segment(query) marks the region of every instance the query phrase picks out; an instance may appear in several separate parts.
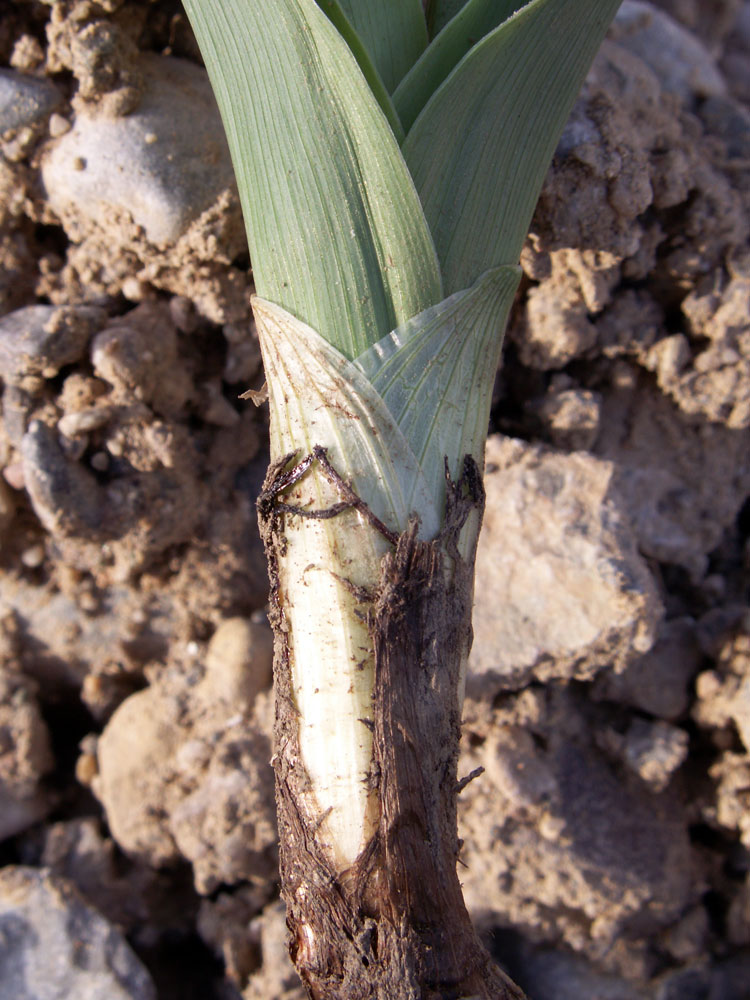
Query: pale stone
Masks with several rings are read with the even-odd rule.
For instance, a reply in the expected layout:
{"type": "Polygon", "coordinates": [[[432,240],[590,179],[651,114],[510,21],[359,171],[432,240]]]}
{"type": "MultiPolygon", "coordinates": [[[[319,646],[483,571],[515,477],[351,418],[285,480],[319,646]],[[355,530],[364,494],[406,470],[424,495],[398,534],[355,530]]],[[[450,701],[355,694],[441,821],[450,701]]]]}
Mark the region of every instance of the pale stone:
{"type": "Polygon", "coordinates": [[[521,686],[532,679],[589,678],[605,665],[623,669],[631,659],[651,648],[662,610],[652,577],[637,550],[635,540],[612,486],[613,466],[582,453],[564,454],[495,435],[488,440],[486,485],[487,505],[478,551],[474,619],[474,642],[467,685],[468,692],[490,694],[500,688],[521,686]]]}
{"type": "Polygon", "coordinates": [[[206,655],[206,675],[200,689],[200,696],[207,701],[221,700],[239,710],[245,711],[251,706],[259,692],[270,687],[273,656],[273,635],[268,624],[234,616],[221,622],[210,640],[206,655]]]}
{"type": "Polygon", "coordinates": [[[689,102],[694,96],[703,97],[721,96],[726,92],[726,84],[709,51],[699,39],[657,7],[642,0],[624,0],[616,16],[611,36],[621,45],[640,57],[657,75],[664,89],[689,102]]]}
{"type": "Polygon", "coordinates": [[[137,109],[127,116],[108,117],[86,107],[79,110],[70,130],[50,145],[42,164],[42,177],[50,207],[60,218],[70,235],[82,234],[88,224],[105,221],[111,214],[130,215],[152,244],[163,245],[175,242],[195,219],[216,200],[223,190],[233,185],[233,173],[218,111],[205,71],[187,61],[151,55],[143,58],[145,90],[137,109]]]}
{"type": "Polygon", "coordinates": [[[56,1000],[63,997],[79,1000],[155,1000],[156,992],[149,974],[129,946],[121,932],[81,898],[70,882],[45,870],[11,865],[0,870],[0,995],[9,1000],[56,1000]]]}

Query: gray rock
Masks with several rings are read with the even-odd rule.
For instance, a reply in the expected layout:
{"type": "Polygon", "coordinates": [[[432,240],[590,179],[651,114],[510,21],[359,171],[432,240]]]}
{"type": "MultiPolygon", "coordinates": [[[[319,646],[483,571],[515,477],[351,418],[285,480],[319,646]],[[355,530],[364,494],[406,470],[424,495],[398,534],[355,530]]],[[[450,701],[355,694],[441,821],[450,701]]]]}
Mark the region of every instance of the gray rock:
{"type": "Polygon", "coordinates": [[[528,949],[515,973],[521,981],[526,992],[536,1000],[598,1000],[646,1000],[648,995],[620,978],[601,973],[581,957],[562,951],[528,949]]]}
{"type": "Polygon", "coordinates": [[[619,734],[612,733],[619,745],[616,750],[625,764],[656,792],[662,791],[669,783],[673,774],[684,762],[688,753],[688,735],[686,731],[663,721],[650,722],[636,717],[625,734],[617,739],[619,734]]]}
{"type": "Polygon", "coordinates": [[[231,162],[216,104],[205,72],[193,64],[173,58],[144,56],[143,67],[145,89],[137,110],[125,117],[105,117],[85,108],[78,111],[72,129],[50,146],[42,162],[42,177],[51,209],[60,217],[69,235],[82,236],[89,228],[113,217],[130,215],[152,243],[162,245],[174,242],[223,190],[234,183],[231,162]]]}
{"type": "Polygon", "coordinates": [[[726,142],[728,157],[746,160],[750,158],[750,112],[736,101],[723,97],[711,97],[703,103],[700,109],[700,117],[711,132],[721,137],[726,142]]]}
{"type": "Polygon", "coordinates": [[[2,413],[4,430],[9,442],[18,449],[28,426],[29,420],[38,402],[32,394],[17,386],[8,384],[2,395],[2,413]]]}
{"type": "Polygon", "coordinates": [[[739,23],[741,19],[743,5],[747,0],[714,0],[708,5],[702,0],[656,0],[659,7],[684,26],[696,37],[700,38],[713,53],[720,53],[723,47],[734,36],[739,33],[739,23]]]}
{"type": "Polygon", "coordinates": [[[662,610],[651,575],[637,551],[632,533],[619,510],[617,495],[612,492],[613,467],[581,453],[562,454],[495,435],[488,440],[486,485],[487,504],[477,560],[474,636],[466,689],[474,696],[489,695],[501,688],[521,686],[532,678],[590,678],[605,664],[621,669],[635,656],[650,648],[662,610]]]}
{"type": "MultiPolygon", "coordinates": [[[[612,950],[644,935],[650,940],[673,924],[701,896],[700,875],[692,863],[687,816],[677,796],[668,790],[656,795],[632,774],[610,765],[592,744],[592,717],[573,691],[549,685],[504,698],[496,709],[484,743],[475,749],[465,746],[458,774],[466,774],[481,764],[486,772],[466,787],[460,796],[460,834],[463,839],[461,879],[468,908],[484,925],[511,924],[538,943],[563,944],[612,972],[612,950]]],[[[598,996],[582,990],[580,997],[598,996]]]]}
{"type": "Polygon", "coordinates": [[[42,777],[54,767],[48,731],[37,704],[32,683],[20,673],[0,667],[0,841],[18,834],[46,815],[53,803],[52,797],[40,784],[42,777]]]}
{"type": "Polygon", "coordinates": [[[70,883],[43,870],[9,865],[0,871],[0,996],[5,1000],[127,1000],[156,1000],[156,991],[147,971],[132,951],[121,933],[81,899],[70,883]]]}
{"type": "MultiPolygon", "coordinates": [[[[707,968],[700,966],[676,970],[664,976],[655,993],[655,1000],[712,1000],[715,994],[711,989],[711,973],[707,968]]],[[[738,994],[731,994],[733,1000],[741,1000],[738,994]]]]}
{"type": "Polygon", "coordinates": [[[101,327],[105,318],[104,311],[94,307],[59,307],[44,305],[30,305],[0,318],[0,376],[6,384],[22,386],[30,379],[54,377],[62,366],[81,360],[92,334],[101,327]]]}
{"type": "Polygon", "coordinates": [[[726,84],[709,51],[697,37],[656,7],[642,0],[624,0],[616,16],[610,37],[642,59],[656,74],[665,90],[678,96],[688,103],[696,97],[711,97],[725,95],[726,84]]]}
{"type": "Polygon", "coordinates": [[[650,651],[632,661],[622,673],[602,672],[595,680],[592,693],[595,700],[612,701],[632,706],[660,718],[668,720],[677,719],[687,711],[690,703],[689,687],[701,666],[702,654],[695,636],[695,622],[688,617],[665,622],[661,628],[656,642],[650,651]]]}
{"type": "Polygon", "coordinates": [[[747,1000],[750,980],[750,953],[744,951],[716,965],[711,971],[711,985],[710,1000],[747,1000]]]}
{"type": "Polygon", "coordinates": [[[104,498],[94,476],[80,464],[66,457],[53,430],[39,420],[32,420],[21,444],[21,454],[25,484],[35,512],[46,529],[54,535],[73,535],[89,539],[102,539],[105,521],[104,498]]]}
{"type": "Polygon", "coordinates": [[[747,462],[749,439],[747,431],[739,432],[716,423],[691,421],[675,404],[636,378],[603,394],[600,432],[594,447],[596,454],[614,463],[616,486],[643,553],[662,562],[683,566],[698,580],[705,573],[710,552],[719,544],[726,529],[732,526],[750,490],[750,467],[747,462]]]}
{"type": "Polygon", "coordinates": [[[0,135],[30,125],[48,115],[61,101],[61,94],[54,85],[48,81],[35,78],[7,69],[0,69],[0,135]]]}
{"type": "Polygon", "coordinates": [[[275,820],[273,806],[273,774],[268,762],[271,753],[268,739],[234,708],[220,701],[210,706],[198,697],[191,702],[191,713],[184,712],[184,688],[172,689],[170,685],[185,685],[178,674],[128,697],[111,717],[97,745],[98,773],[91,787],[104,806],[113,838],[129,856],[156,867],[185,858],[193,864],[195,887],[202,895],[214,892],[221,884],[229,885],[246,880],[273,883],[277,876],[275,820]]]}
{"type": "Polygon", "coordinates": [[[742,45],[745,49],[750,49],[750,4],[747,0],[743,0],[739,11],[733,26],[735,34],[734,39],[738,45],[742,45]]]}

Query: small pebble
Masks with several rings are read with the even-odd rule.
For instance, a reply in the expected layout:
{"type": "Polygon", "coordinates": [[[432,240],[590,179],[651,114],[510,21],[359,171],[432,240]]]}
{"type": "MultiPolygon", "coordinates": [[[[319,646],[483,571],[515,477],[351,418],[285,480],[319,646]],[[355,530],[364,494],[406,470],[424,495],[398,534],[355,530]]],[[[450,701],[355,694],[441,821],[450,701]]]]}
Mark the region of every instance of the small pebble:
{"type": "Polygon", "coordinates": [[[69,131],[71,127],[70,121],[65,117],[57,113],[53,113],[50,118],[49,123],[49,131],[52,138],[57,138],[63,135],[69,131]]]}
{"type": "Polygon", "coordinates": [[[642,0],[625,0],[616,16],[611,34],[615,41],[643,60],[657,76],[664,91],[678,95],[684,102],[691,102],[696,97],[722,96],[726,91],[726,84],[705,44],[666,13],[642,0]]]}
{"type": "Polygon", "coordinates": [[[3,468],[3,475],[7,483],[14,489],[19,490],[23,490],[25,485],[23,466],[22,462],[14,462],[3,468]]]}
{"type": "Polygon", "coordinates": [[[122,291],[124,296],[131,301],[136,302],[142,301],[148,294],[148,285],[136,277],[131,275],[125,278],[122,285],[122,291]]]}
{"type": "Polygon", "coordinates": [[[197,329],[198,323],[198,316],[194,306],[191,300],[184,296],[174,296],[169,303],[169,309],[171,318],[174,324],[180,332],[187,334],[193,333],[197,329]]]}
{"type": "Polygon", "coordinates": [[[696,679],[695,686],[696,694],[699,700],[707,700],[715,696],[721,688],[722,684],[721,678],[716,671],[709,670],[701,673],[696,679]]]}
{"type": "Polygon", "coordinates": [[[77,781],[86,787],[90,786],[98,772],[96,756],[91,753],[82,753],[77,759],[75,767],[75,776],[77,781]]]}
{"type": "Polygon", "coordinates": [[[13,68],[23,73],[29,73],[36,69],[45,60],[44,52],[39,42],[32,34],[22,34],[15,43],[9,62],[13,68]]]}
{"type": "Polygon", "coordinates": [[[30,569],[34,569],[38,568],[43,564],[45,557],[45,551],[44,546],[40,544],[36,544],[24,550],[21,555],[21,561],[23,565],[30,569]]]}
{"type": "Polygon", "coordinates": [[[223,620],[209,642],[205,659],[206,673],[203,683],[203,694],[211,701],[220,700],[239,708],[249,708],[260,691],[270,687],[272,671],[273,651],[273,635],[267,623],[235,617],[223,620]]]}
{"type": "Polygon", "coordinates": [[[77,412],[66,414],[58,421],[58,428],[61,434],[69,438],[73,438],[101,428],[110,420],[113,411],[111,407],[104,406],[102,407],[95,407],[77,412]]]}

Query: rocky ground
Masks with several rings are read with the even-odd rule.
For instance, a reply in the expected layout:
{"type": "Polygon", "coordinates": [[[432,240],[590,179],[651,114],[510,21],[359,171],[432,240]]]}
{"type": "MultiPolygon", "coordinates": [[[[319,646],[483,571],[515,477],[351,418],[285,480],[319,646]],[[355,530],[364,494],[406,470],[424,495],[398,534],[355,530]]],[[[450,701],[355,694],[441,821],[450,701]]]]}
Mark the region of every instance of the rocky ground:
{"type": "MultiPolygon", "coordinates": [[[[302,994],[286,957],[278,890],[269,733],[271,641],[265,614],[266,579],[253,508],[266,465],[266,412],[237,397],[264,382],[249,301],[252,281],[231,167],[205,73],[179,4],[172,0],[20,0],[0,13],[0,996],[4,1000],[297,1000],[302,994]]],[[[523,254],[524,276],[496,386],[487,469],[488,507],[478,566],[475,644],[468,687],[462,772],[486,768],[462,793],[463,880],[468,903],[490,946],[535,1000],[748,1000],[750,988],[750,2],[739,0],[626,0],[564,133],[523,254]]]]}

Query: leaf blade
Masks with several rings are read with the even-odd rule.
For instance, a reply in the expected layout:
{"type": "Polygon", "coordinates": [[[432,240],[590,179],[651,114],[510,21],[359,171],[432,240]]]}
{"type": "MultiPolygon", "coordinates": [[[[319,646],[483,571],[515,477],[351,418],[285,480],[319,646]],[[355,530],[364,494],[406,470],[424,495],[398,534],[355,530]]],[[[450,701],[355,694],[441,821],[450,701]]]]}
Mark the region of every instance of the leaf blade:
{"type": "Polygon", "coordinates": [[[225,0],[221,4],[198,0],[186,0],[185,5],[199,41],[224,121],[237,176],[257,290],[312,326],[347,356],[355,356],[389,330],[442,297],[439,267],[419,199],[394,137],[347,44],[313,0],[225,0]]]}
{"type": "Polygon", "coordinates": [[[468,0],[460,10],[433,39],[427,48],[401,81],[392,96],[395,108],[404,129],[408,132],[422,109],[439,85],[475,43],[513,14],[524,0],[468,0]]]}
{"type": "Polygon", "coordinates": [[[431,36],[436,36],[445,26],[466,4],[468,0],[432,0],[429,7],[428,26],[431,36]]]}
{"type": "Polygon", "coordinates": [[[443,503],[445,461],[454,480],[458,478],[465,454],[471,455],[481,469],[488,426],[492,389],[502,344],[502,335],[520,278],[520,267],[499,267],[483,275],[472,288],[457,293],[405,323],[359,357],[354,362],[386,405],[404,436],[421,469],[431,495],[443,503]]]}
{"type": "Polygon", "coordinates": [[[393,92],[401,79],[418,58],[427,44],[427,28],[420,0],[339,0],[341,7],[370,54],[389,92],[393,92]]]}
{"type": "Polygon", "coordinates": [[[367,49],[344,12],[339,0],[317,0],[318,5],[334,25],[353,53],[372,91],[385,115],[398,142],[402,142],[405,136],[404,129],[388,91],[367,49]]]}
{"type": "Polygon", "coordinates": [[[470,286],[482,273],[500,264],[516,264],[541,187],[559,136],[580,87],[620,0],[533,0],[475,45],[434,93],[408,133],[402,149],[413,176],[428,219],[443,270],[445,294],[470,286]]]}

